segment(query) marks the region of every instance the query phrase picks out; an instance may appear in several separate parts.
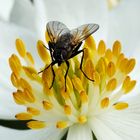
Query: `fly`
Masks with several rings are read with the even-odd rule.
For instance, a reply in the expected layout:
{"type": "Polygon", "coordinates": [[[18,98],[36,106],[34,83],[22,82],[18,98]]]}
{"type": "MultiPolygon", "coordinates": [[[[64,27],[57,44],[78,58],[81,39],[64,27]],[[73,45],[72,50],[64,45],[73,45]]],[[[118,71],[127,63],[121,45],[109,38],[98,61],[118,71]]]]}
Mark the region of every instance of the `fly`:
{"type": "Polygon", "coordinates": [[[50,89],[52,88],[55,78],[55,73],[53,67],[53,65],[58,64],[59,67],[64,61],[66,63],[67,67],[67,69],[64,77],[65,79],[65,92],[66,90],[66,79],[70,65],[68,60],[72,58],[81,53],[82,53],[82,56],[80,64],[80,69],[84,76],[91,81],[95,81],[94,80],[89,78],[82,69],[82,65],[84,56],[84,49],[80,49],[81,44],[82,46],[82,41],[83,41],[87,38],[92,34],[98,30],[99,26],[98,24],[86,24],[79,26],[79,27],[72,30],[69,30],[66,25],[58,21],[49,21],[46,26],[46,30],[50,39],[50,40],[48,43],[48,50],[49,50],[52,61],[45,69],[39,72],[40,73],[49,68],[50,66],[53,74],[53,78],[52,83],[50,87],[50,89]]]}

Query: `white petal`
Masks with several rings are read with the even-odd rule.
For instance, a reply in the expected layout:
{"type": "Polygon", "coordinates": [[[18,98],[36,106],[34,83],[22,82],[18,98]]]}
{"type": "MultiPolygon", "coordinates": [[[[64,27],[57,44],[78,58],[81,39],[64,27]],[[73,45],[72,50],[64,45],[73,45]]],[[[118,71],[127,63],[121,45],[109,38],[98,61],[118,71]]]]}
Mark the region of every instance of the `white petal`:
{"type": "MultiPolygon", "coordinates": [[[[0,68],[2,74],[0,76],[2,76],[4,81],[5,79],[7,83],[7,80],[9,80],[9,71],[10,73],[8,62],[8,58],[9,58],[11,54],[16,52],[15,46],[15,42],[16,38],[20,38],[23,39],[23,40],[28,47],[26,47],[28,51],[33,52],[34,57],[35,56],[38,54],[36,53],[35,55],[35,52],[36,40],[37,40],[35,36],[30,32],[29,31],[14,25],[15,24],[9,24],[4,22],[0,22],[0,40],[1,38],[0,45],[0,57],[2,65],[1,70],[0,68]],[[33,46],[35,47],[32,47],[33,46]]],[[[9,87],[9,84],[8,85],[9,87]]]]}
{"type": "Polygon", "coordinates": [[[1,0],[0,1],[0,19],[8,21],[9,19],[11,10],[14,3],[14,0],[3,0],[5,1],[1,0]]]}
{"type": "Polygon", "coordinates": [[[100,25],[100,29],[95,34],[96,41],[98,42],[99,39],[105,39],[107,34],[108,16],[108,12],[107,5],[106,1],[98,0],[87,0],[89,1],[83,0],[76,0],[78,1],[73,0],[67,1],[63,0],[60,2],[61,1],[52,0],[35,0],[36,8],[37,13],[41,13],[43,14],[40,14],[40,18],[39,23],[42,22],[42,24],[40,24],[43,30],[45,27],[43,26],[47,24],[45,23],[51,20],[57,20],[62,22],[67,25],[70,29],[73,28],[75,28],[81,25],[81,24],[92,23],[96,23],[100,25]],[[45,17],[45,14],[46,14],[47,19],[43,18],[45,17]],[[43,12],[44,12],[45,12],[44,15],[43,12]],[[42,17],[41,17],[42,15],[44,16],[42,17]],[[44,5],[43,2],[44,1],[44,5]]]}
{"type": "Polygon", "coordinates": [[[14,25],[16,24],[11,24],[4,22],[0,22],[0,40],[1,38],[0,45],[0,50],[1,56],[3,53],[5,57],[10,55],[11,53],[15,51],[15,42],[16,38],[20,38],[24,40],[28,47],[31,51],[34,50],[34,47],[31,46],[36,46],[37,37],[32,32],[27,30],[28,29],[22,28],[21,27],[14,25]]]}
{"type": "Polygon", "coordinates": [[[0,108],[1,116],[0,118],[7,119],[15,119],[15,114],[19,113],[20,112],[25,111],[25,107],[17,105],[14,101],[12,93],[16,90],[15,89],[12,85],[10,79],[10,75],[11,71],[9,67],[8,60],[5,58],[1,57],[0,60],[1,62],[0,67],[1,65],[0,74],[1,72],[0,77],[1,81],[0,92],[0,106],[1,106],[0,108]]]}
{"type": "Polygon", "coordinates": [[[140,136],[140,104],[140,95],[134,97],[128,101],[129,105],[129,108],[121,111],[115,111],[105,114],[104,114],[97,119],[100,119],[105,125],[105,126],[109,128],[113,131],[124,140],[139,140],[140,136]]]}
{"type": "Polygon", "coordinates": [[[0,91],[0,107],[1,105],[0,110],[1,113],[0,118],[3,119],[1,118],[6,119],[15,119],[15,115],[18,113],[22,112],[26,110],[24,106],[20,106],[15,103],[13,99],[12,93],[14,90],[12,92],[12,90],[8,88],[4,89],[4,88],[6,84],[4,86],[2,83],[0,91]]]}
{"type": "Polygon", "coordinates": [[[34,56],[37,56],[37,53],[34,53],[36,49],[35,48],[36,44],[36,40],[34,35],[23,28],[20,28],[12,24],[9,24],[4,22],[0,22],[0,43],[0,67],[1,65],[0,72],[0,77],[1,81],[0,90],[0,106],[1,117],[10,118],[14,118],[15,114],[16,112],[17,114],[20,110],[22,111],[23,109],[14,103],[12,95],[12,92],[15,90],[11,84],[10,79],[10,75],[11,71],[9,67],[8,60],[11,54],[15,52],[15,39],[19,37],[23,39],[27,45],[28,47],[27,49],[32,52],[34,56]],[[33,46],[35,47],[32,47],[33,46]]]}
{"type": "MultiPolygon", "coordinates": [[[[4,73],[0,75],[1,82],[0,91],[0,107],[1,105],[0,109],[1,115],[0,115],[1,117],[0,118],[7,119],[15,119],[15,116],[17,113],[25,111],[25,107],[24,106],[20,106],[15,103],[13,97],[12,93],[15,91],[15,90],[11,84],[11,83],[8,76],[7,77],[5,73],[4,73]]],[[[0,71],[0,73],[5,70],[1,68],[0,71]]],[[[10,73],[9,74],[10,76],[10,73]]]]}
{"type": "Polygon", "coordinates": [[[117,39],[121,41],[123,46],[124,51],[125,49],[125,55],[126,53],[131,56],[132,56],[133,53],[135,49],[139,48],[140,44],[139,35],[140,37],[140,17],[139,15],[140,11],[139,4],[140,6],[140,1],[138,0],[123,0],[119,5],[119,6],[113,9],[110,13],[110,17],[109,21],[110,21],[109,29],[108,40],[108,44],[111,46],[112,43],[117,39]]]}
{"type": "Polygon", "coordinates": [[[95,136],[98,140],[124,140],[120,138],[122,137],[118,137],[120,136],[116,134],[114,130],[113,132],[112,129],[111,129],[106,125],[105,125],[103,121],[102,121],[97,118],[92,119],[94,120],[90,120],[90,123],[89,121],[92,130],[95,136]]]}
{"type": "Polygon", "coordinates": [[[0,56],[2,56],[8,60],[9,56],[13,53],[17,53],[15,47],[15,41],[17,38],[21,38],[24,42],[26,46],[27,51],[31,52],[34,58],[37,65],[40,65],[40,61],[41,62],[39,58],[35,56],[39,56],[38,55],[36,47],[37,41],[39,40],[38,36],[29,30],[25,28],[17,26],[18,25],[13,24],[9,24],[5,22],[0,22],[0,40],[1,38],[0,45],[0,56]]]}
{"type": "Polygon", "coordinates": [[[15,0],[14,6],[13,7],[11,13],[10,21],[16,24],[24,27],[27,28],[27,29],[35,32],[36,31],[35,24],[35,17],[36,19],[35,15],[36,15],[34,6],[33,5],[30,0],[15,0]]]}
{"type": "MultiPolygon", "coordinates": [[[[47,8],[43,0],[34,0],[34,3],[36,11],[35,24],[37,32],[37,34],[42,38],[40,39],[45,40],[44,34],[45,34],[46,29],[46,25],[48,21],[46,20],[48,20],[46,10],[47,8]]],[[[51,11],[48,13],[51,14],[51,11]]],[[[48,6],[51,7],[51,6],[52,5],[48,6]]]]}
{"type": "Polygon", "coordinates": [[[2,127],[0,127],[0,133],[1,139],[8,140],[14,139],[15,140],[46,140],[44,139],[49,140],[58,140],[60,139],[59,136],[60,135],[64,133],[64,131],[60,131],[60,130],[54,128],[50,128],[38,130],[32,130],[22,131],[10,129],[2,127]]]}
{"type": "Polygon", "coordinates": [[[78,124],[71,126],[69,129],[67,139],[68,140],[92,140],[92,135],[91,131],[88,126],[89,125],[79,125],[78,124]]]}
{"type": "MultiPolygon", "coordinates": [[[[140,1],[138,0],[122,0],[119,5],[110,12],[110,21],[108,39],[108,43],[110,47],[114,41],[118,39],[119,40],[121,41],[123,49],[123,52],[128,56],[136,58],[136,66],[134,70],[131,74],[132,79],[136,79],[137,81],[136,88],[135,88],[138,92],[140,85],[140,75],[139,71],[140,63],[140,54],[139,56],[140,48],[140,39],[139,41],[140,33],[140,18],[138,15],[139,12],[140,14],[140,7],[139,9],[140,1]]],[[[130,94],[133,95],[135,94],[130,94]]]]}

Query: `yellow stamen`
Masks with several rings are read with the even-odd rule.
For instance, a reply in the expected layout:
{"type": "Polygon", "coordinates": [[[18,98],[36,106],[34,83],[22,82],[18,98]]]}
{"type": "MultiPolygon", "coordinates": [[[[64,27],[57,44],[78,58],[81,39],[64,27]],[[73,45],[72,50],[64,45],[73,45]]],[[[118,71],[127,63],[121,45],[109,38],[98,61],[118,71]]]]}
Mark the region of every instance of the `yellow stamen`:
{"type": "Polygon", "coordinates": [[[32,115],[28,113],[20,113],[15,116],[18,120],[31,120],[32,119],[32,115]]]}
{"type": "Polygon", "coordinates": [[[130,59],[127,64],[126,66],[125,73],[128,74],[132,71],[134,67],[136,62],[135,63],[135,59],[130,59]]]}
{"type": "Polygon", "coordinates": [[[74,78],[73,77],[72,82],[76,90],[80,92],[79,93],[84,90],[81,80],[77,77],[75,75],[74,78]]]}
{"type": "Polygon", "coordinates": [[[115,41],[113,45],[113,51],[112,49],[114,56],[116,56],[117,58],[117,55],[118,57],[121,51],[121,43],[119,41],[115,41]]]}
{"type": "Polygon", "coordinates": [[[80,94],[80,98],[82,103],[87,103],[88,101],[88,96],[85,91],[81,91],[80,94]]]}
{"type": "Polygon", "coordinates": [[[89,36],[85,41],[85,45],[89,47],[87,48],[90,48],[92,50],[96,50],[96,44],[94,38],[91,36],[89,36]]]}
{"type": "Polygon", "coordinates": [[[116,70],[115,65],[113,62],[110,62],[107,67],[107,73],[109,77],[111,77],[115,74],[116,70]]]}
{"type": "Polygon", "coordinates": [[[35,108],[29,107],[27,108],[27,112],[33,115],[35,115],[35,116],[40,114],[40,110],[39,110],[35,108]]]}
{"type": "Polygon", "coordinates": [[[25,67],[24,65],[23,69],[28,77],[33,80],[37,79],[35,77],[35,75],[38,75],[36,70],[34,68],[30,67],[25,67]]]}
{"type": "Polygon", "coordinates": [[[130,77],[128,76],[127,76],[124,81],[123,84],[122,88],[123,88],[125,94],[129,93],[135,86],[136,85],[136,81],[134,80],[131,81],[130,77]]]}
{"type": "Polygon", "coordinates": [[[85,124],[83,123],[87,122],[87,117],[83,115],[82,115],[78,117],[78,122],[81,124],[85,124]]]}
{"type": "MultiPolygon", "coordinates": [[[[92,58],[92,54],[90,53],[91,51],[88,47],[88,45],[87,47],[85,43],[84,48],[85,48],[84,51],[84,60],[89,59],[87,58],[92,58]]],[[[75,63],[77,66],[80,65],[79,61],[75,61],[75,63]]],[[[76,59],[75,58],[75,60],[76,60],[76,59]]]]}
{"type": "Polygon", "coordinates": [[[135,86],[136,84],[136,80],[132,80],[130,84],[130,86],[128,90],[127,89],[127,93],[131,91],[135,86]]]}
{"type": "Polygon", "coordinates": [[[107,108],[109,106],[109,102],[110,102],[108,97],[104,97],[106,98],[102,99],[100,105],[102,109],[105,108],[107,108]]]}
{"type": "Polygon", "coordinates": [[[105,42],[102,40],[99,42],[98,49],[98,54],[102,56],[105,54],[106,48],[105,42]]]}
{"type": "Polygon", "coordinates": [[[9,58],[9,64],[12,71],[18,76],[22,68],[19,58],[14,54],[9,58]]]}
{"type": "Polygon", "coordinates": [[[34,60],[32,55],[30,55],[32,54],[28,52],[26,53],[27,61],[29,65],[30,66],[34,65],[34,60]]]}
{"type": "Polygon", "coordinates": [[[24,42],[20,39],[16,39],[16,48],[20,56],[24,58],[26,54],[26,50],[24,42]]]}
{"type": "Polygon", "coordinates": [[[32,129],[41,129],[46,127],[46,123],[41,121],[31,121],[27,123],[27,126],[32,129]]]}
{"type": "MultiPolygon", "coordinates": [[[[61,68],[59,67],[56,72],[56,79],[59,81],[57,81],[59,86],[61,87],[59,88],[63,88],[64,84],[64,80],[65,82],[64,77],[62,70],[62,69],[66,69],[66,65],[63,63],[61,66],[61,68]],[[58,77],[58,75],[59,75],[59,76],[58,77]]],[[[67,78],[67,77],[66,76],[66,78],[67,78]]]]}
{"type": "Polygon", "coordinates": [[[98,72],[96,70],[93,75],[94,79],[94,84],[99,85],[100,83],[100,76],[98,72]]]}
{"type": "Polygon", "coordinates": [[[122,102],[118,102],[120,103],[117,103],[113,105],[116,110],[122,110],[128,108],[128,103],[122,102]]]}
{"type": "Polygon", "coordinates": [[[110,61],[112,60],[113,55],[110,49],[107,49],[105,53],[105,57],[110,61]]]}
{"type": "Polygon", "coordinates": [[[44,93],[48,96],[53,96],[54,94],[52,87],[51,89],[50,89],[47,82],[44,81],[43,85],[43,89],[44,93]]]}
{"type": "Polygon", "coordinates": [[[69,76],[67,76],[67,88],[70,94],[73,90],[73,87],[72,82],[69,76]]]}
{"type": "Polygon", "coordinates": [[[66,100],[70,99],[69,93],[67,89],[67,91],[65,91],[65,88],[61,88],[60,92],[62,97],[64,97],[62,98],[66,100]]]}
{"type": "Polygon", "coordinates": [[[20,82],[20,86],[24,89],[29,89],[27,90],[32,91],[32,87],[31,86],[25,79],[21,78],[19,82],[20,82]]]}
{"type": "Polygon", "coordinates": [[[69,124],[65,121],[59,121],[58,123],[57,121],[56,127],[62,129],[66,128],[68,125],[69,124]]]}
{"type": "Polygon", "coordinates": [[[14,99],[17,104],[21,105],[25,104],[25,102],[22,92],[18,91],[16,92],[14,92],[13,95],[14,99]]]}
{"type": "Polygon", "coordinates": [[[110,80],[109,80],[107,84],[106,89],[108,91],[112,91],[116,88],[117,84],[117,80],[114,78],[110,80]]]}
{"type": "Polygon", "coordinates": [[[47,101],[43,101],[43,106],[45,110],[51,110],[53,108],[53,104],[52,103],[47,101]]]}
{"type": "Polygon", "coordinates": [[[94,67],[92,61],[93,60],[87,59],[85,65],[84,70],[87,76],[91,79],[93,79],[94,71],[94,67]]]}
{"type": "Polygon", "coordinates": [[[122,62],[123,58],[124,60],[124,55],[125,54],[121,53],[118,58],[117,61],[117,62],[116,66],[119,67],[122,62]]]}
{"type": "Polygon", "coordinates": [[[31,90],[25,88],[24,91],[24,98],[27,102],[31,103],[35,102],[35,98],[31,90]]]}
{"type": "Polygon", "coordinates": [[[11,77],[11,81],[14,87],[15,86],[17,89],[19,86],[19,80],[17,76],[15,76],[17,75],[12,72],[11,77]]]}
{"type": "Polygon", "coordinates": [[[130,82],[130,83],[125,90],[125,94],[129,93],[135,86],[136,85],[136,81],[134,80],[130,82]]]}
{"type": "Polygon", "coordinates": [[[106,74],[107,64],[104,58],[100,58],[100,59],[97,64],[96,66],[96,70],[103,75],[106,74]]]}
{"type": "Polygon", "coordinates": [[[45,64],[50,63],[50,57],[48,53],[46,48],[45,47],[44,43],[43,42],[39,40],[37,43],[37,47],[38,53],[40,57],[43,61],[45,64]]]}
{"type": "MultiPolygon", "coordinates": [[[[45,37],[47,42],[51,41],[47,31],[45,33],[45,37]]],[[[53,38],[52,35],[51,37],[53,38]]]]}
{"type": "Polygon", "coordinates": [[[124,73],[127,67],[128,61],[127,57],[126,59],[125,57],[121,62],[119,67],[120,67],[121,72],[123,72],[124,73]]]}
{"type": "Polygon", "coordinates": [[[131,80],[129,76],[127,76],[124,81],[123,83],[123,87],[124,89],[129,85],[130,81],[131,80]]]}
{"type": "Polygon", "coordinates": [[[65,105],[64,107],[64,111],[66,115],[71,115],[72,113],[71,107],[69,105],[65,105]]]}
{"type": "Polygon", "coordinates": [[[50,87],[52,83],[53,77],[52,71],[50,67],[48,69],[43,71],[42,75],[42,79],[44,83],[48,83],[49,88],[50,87]]]}

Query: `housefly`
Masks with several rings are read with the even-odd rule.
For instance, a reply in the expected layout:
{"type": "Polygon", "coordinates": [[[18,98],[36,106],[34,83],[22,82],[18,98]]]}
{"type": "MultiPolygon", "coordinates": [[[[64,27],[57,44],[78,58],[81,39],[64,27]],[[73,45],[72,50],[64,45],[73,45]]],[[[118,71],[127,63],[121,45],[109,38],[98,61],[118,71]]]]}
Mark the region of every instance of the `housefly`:
{"type": "Polygon", "coordinates": [[[59,67],[64,61],[66,63],[67,67],[67,69],[64,77],[65,79],[65,92],[66,90],[66,79],[70,65],[68,60],[81,53],[82,53],[82,56],[80,65],[80,69],[86,78],[92,81],[95,81],[88,77],[82,69],[82,64],[84,56],[84,49],[80,49],[81,44],[82,46],[82,41],[83,41],[96,31],[98,30],[99,26],[98,24],[86,24],[79,26],[79,27],[72,30],[69,30],[66,25],[61,22],[57,21],[49,21],[46,26],[46,30],[48,34],[50,40],[48,43],[48,49],[50,52],[50,54],[52,61],[45,69],[39,72],[40,73],[49,68],[50,66],[53,74],[53,78],[52,83],[50,87],[50,89],[52,88],[55,78],[55,73],[53,67],[53,65],[58,64],[59,67]]]}

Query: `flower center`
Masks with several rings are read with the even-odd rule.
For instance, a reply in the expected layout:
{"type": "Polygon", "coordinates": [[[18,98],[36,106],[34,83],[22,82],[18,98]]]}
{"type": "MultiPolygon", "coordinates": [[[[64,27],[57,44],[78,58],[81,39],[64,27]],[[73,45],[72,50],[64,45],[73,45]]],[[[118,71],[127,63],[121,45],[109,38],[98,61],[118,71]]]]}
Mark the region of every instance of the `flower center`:
{"type": "MultiPolygon", "coordinates": [[[[51,68],[46,69],[42,73],[38,74],[40,70],[35,68],[34,60],[31,54],[32,53],[28,53],[22,40],[18,39],[16,41],[16,48],[21,59],[26,62],[23,66],[18,56],[14,53],[9,59],[9,64],[12,70],[11,79],[12,83],[17,89],[13,94],[14,99],[17,104],[23,105],[27,108],[27,112],[22,112],[16,115],[16,118],[20,120],[32,120],[27,123],[28,128],[37,129],[52,126],[61,129],[66,128],[72,125],[77,123],[82,124],[88,123],[90,119],[94,117],[98,117],[99,114],[114,110],[120,111],[125,109],[129,107],[128,103],[120,100],[121,97],[129,93],[135,87],[136,81],[131,79],[128,75],[133,69],[135,65],[135,60],[132,58],[128,59],[121,51],[121,45],[119,41],[114,42],[112,49],[106,49],[105,43],[101,40],[97,48],[96,47],[94,39],[90,36],[85,42],[83,48],[85,48],[85,53],[83,63],[83,70],[89,78],[94,79],[94,82],[87,79],[79,69],[80,65],[81,57],[77,56],[69,60],[70,64],[70,68],[66,79],[67,83],[67,91],[65,91],[65,82],[64,77],[66,70],[66,66],[64,62],[61,66],[53,66],[55,73],[56,77],[52,88],[50,89],[51,84],[53,79],[53,74],[51,68]]],[[[49,54],[42,41],[38,41],[37,46],[38,53],[40,57],[43,62],[43,66],[42,70],[51,63],[49,54]]]]}

